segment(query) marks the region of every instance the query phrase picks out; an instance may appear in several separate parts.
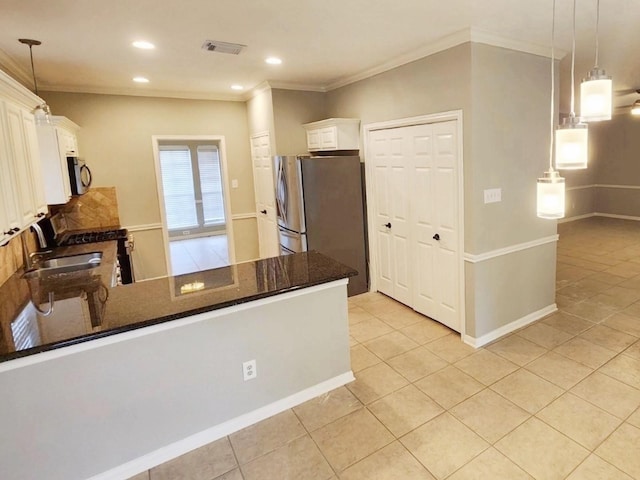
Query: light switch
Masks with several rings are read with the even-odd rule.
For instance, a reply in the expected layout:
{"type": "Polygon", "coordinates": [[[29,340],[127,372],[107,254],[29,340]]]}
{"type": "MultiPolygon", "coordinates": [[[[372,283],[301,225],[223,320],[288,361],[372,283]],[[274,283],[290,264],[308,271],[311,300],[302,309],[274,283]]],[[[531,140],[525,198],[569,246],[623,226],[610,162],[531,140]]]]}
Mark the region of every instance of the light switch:
{"type": "Polygon", "coordinates": [[[238,180],[236,179],[232,179],[231,182],[231,187],[235,189],[238,188],[238,180]]]}
{"type": "Polygon", "coordinates": [[[484,202],[485,204],[492,203],[501,202],[501,188],[497,188],[493,189],[485,189],[484,192],[484,202]]]}

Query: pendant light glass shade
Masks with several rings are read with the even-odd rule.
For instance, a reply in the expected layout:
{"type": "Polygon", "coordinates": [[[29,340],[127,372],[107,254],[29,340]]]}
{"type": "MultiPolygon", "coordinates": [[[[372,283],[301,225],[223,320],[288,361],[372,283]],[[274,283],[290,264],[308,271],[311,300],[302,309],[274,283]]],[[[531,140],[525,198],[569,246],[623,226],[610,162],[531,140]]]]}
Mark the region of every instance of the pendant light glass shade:
{"type": "Polygon", "coordinates": [[[537,180],[537,217],[547,219],[558,219],[564,217],[565,207],[565,179],[559,176],[559,172],[551,169],[545,173],[543,177],[537,180]]]}
{"type": "Polygon", "coordinates": [[[640,100],[636,100],[633,105],[631,109],[631,114],[635,116],[640,116],[640,100]]]}
{"type": "Polygon", "coordinates": [[[555,146],[556,169],[582,169],[587,168],[588,158],[588,125],[580,121],[580,118],[573,116],[565,118],[562,123],[556,131],[555,146]]]}
{"type": "Polygon", "coordinates": [[[582,120],[586,122],[610,120],[612,113],[612,82],[611,77],[606,75],[604,70],[599,68],[593,68],[589,73],[586,79],[583,79],[581,86],[581,109],[580,111],[582,120]]]}

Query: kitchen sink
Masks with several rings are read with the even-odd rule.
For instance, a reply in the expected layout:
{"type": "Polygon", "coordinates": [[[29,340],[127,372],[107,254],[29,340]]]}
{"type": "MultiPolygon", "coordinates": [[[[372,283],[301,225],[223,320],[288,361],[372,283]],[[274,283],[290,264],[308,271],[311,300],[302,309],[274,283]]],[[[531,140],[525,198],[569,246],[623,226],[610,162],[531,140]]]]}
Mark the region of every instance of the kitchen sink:
{"type": "Polygon", "coordinates": [[[102,252],[89,252],[91,253],[54,257],[49,257],[39,261],[34,267],[26,272],[23,277],[27,278],[40,277],[47,275],[51,275],[65,273],[94,268],[101,264],[102,256],[102,252]]]}

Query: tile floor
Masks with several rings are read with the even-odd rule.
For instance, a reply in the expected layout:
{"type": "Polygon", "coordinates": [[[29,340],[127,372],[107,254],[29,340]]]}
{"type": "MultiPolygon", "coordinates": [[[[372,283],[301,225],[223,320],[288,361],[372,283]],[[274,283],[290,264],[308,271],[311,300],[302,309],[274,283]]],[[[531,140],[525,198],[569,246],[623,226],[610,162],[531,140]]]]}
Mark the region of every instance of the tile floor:
{"type": "Polygon", "coordinates": [[[216,268],[229,265],[227,234],[181,240],[174,240],[170,242],[170,251],[173,275],[178,275],[216,268]]]}
{"type": "Polygon", "coordinates": [[[560,311],[477,351],[463,344],[454,332],[379,294],[364,294],[349,300],[352,366],[357,381],[143,473],[134,480],[268,480],[275,479],[354,480],[475,479],[504,480],[533,479],[610,480],[640,478],[640,223],[595,218],[561,225],[558,250],[557,295],[560,311]]]}

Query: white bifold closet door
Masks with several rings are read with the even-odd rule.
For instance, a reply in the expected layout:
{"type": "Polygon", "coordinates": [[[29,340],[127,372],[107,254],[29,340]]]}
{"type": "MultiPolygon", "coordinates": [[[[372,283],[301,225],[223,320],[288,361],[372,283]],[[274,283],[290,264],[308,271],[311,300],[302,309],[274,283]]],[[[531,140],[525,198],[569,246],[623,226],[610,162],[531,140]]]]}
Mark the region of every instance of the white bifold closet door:
{"type": "Polygon", "coordinates": [[[460,331],[459,264],[458,217],[459,201],[458,182],[457,121],[442,122],[371,131],[369,139],[369,150],[374,166],[375,211],[377,256],[377,290],[446,325],[456,331],[460,331]]]}

